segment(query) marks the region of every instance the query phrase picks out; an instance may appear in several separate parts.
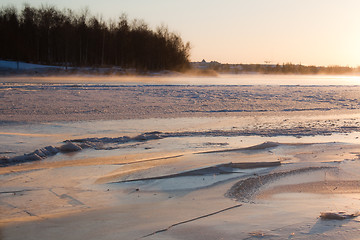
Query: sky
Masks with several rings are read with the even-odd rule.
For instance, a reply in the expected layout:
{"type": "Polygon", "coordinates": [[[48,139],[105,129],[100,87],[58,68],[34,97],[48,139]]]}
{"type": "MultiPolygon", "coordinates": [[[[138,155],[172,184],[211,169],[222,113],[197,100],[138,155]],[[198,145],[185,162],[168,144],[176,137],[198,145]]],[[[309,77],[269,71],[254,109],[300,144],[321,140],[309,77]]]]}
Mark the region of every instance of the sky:
{"type": "Polygon", "coordinates": [[[273,64],[292,63],[296,64],[325,66],[338,65],[355,67],[360,65],[360,0],[354,0],[101,0],[26,0],[0,0],[0,6],[12,5],[21,8],[25,2],[33,6],[44,4],[55,6],[61,9],[68,8],[79,10],[87,7],[93,15],[101,16],[105,19],[115,19],[123,13],[127,14],[130,19],[143,19],[153,29],[161,25],[167,25],[170,31],[178,33],[182,38],[184,42],[191,42],[191,61],[217,61],[223,63],[262,63],[269,62],[273,64]]]}

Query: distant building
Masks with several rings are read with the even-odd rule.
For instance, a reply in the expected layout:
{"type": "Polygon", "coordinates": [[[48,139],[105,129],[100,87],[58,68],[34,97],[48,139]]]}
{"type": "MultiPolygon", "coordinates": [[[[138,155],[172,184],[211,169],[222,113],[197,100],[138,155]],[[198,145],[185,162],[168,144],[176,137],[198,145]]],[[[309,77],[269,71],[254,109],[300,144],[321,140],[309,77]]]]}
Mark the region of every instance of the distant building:
{"type": "Polygon", "coordinates": [[[207,62],[204,58],[201,62],[193,62],[192,61],[191,66],[196,69],[201,69],[203,70],[208,69],[212,69],[217,66],[218,66],[222,65],[218,62],[216,61],[207,62]]]}

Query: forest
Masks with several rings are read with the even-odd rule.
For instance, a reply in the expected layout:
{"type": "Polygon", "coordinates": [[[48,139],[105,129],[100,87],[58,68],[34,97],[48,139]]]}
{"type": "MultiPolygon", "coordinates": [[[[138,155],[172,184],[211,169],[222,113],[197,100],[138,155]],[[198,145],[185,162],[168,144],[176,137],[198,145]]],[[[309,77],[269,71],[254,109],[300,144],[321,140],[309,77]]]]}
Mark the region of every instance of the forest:
{"type": "Polygon", "coordinates": [[[330,66],[313,66],[311,65],[307,66],[300,64],[287,63],[279,64],[223,64],[215,61],[207,62],[204,59],[203,62],[196,63],[192,63],[193,67],[198,68],[205,70],[211,70],[218,73],[223,73],[237,74],[248,73],[271,74],[335,74],[360,74],[360,67],[355,68],[347,66],[336,66],[338,65],[330,66]]]}
{"type": "Polygon", "coordinates": [[[12,6],[0,8],[0,59],[68,67],[100,67],[117,66],[123,68],[132,68],[142,71],[173,70],[180,71],[189,68],[189,59],[190,43],[184,43],[179,35],[169,31],[167,27],[161,26],[152,31],[143,20],[129,20],[124,13],[116,20],[107,20],[91,15],[87,9],[76,12],[70,9],[60,10],[53,6],[42,6],[37,8],[26,4],[19,10],[12,6]]]}

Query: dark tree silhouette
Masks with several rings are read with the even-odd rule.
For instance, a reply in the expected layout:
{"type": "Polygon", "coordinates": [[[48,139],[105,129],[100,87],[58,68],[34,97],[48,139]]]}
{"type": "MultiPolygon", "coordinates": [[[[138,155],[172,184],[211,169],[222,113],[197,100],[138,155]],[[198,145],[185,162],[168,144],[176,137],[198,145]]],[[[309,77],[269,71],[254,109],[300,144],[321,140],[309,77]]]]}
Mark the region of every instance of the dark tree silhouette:
{"type": "Polygon", "coordinates": [[[103,19],[90,15],[87,9],[77,14],[70,9],[60,10],[52,6],[44,6],[36,8],[26,4],[20,11],[13,7],[3,7],[0,11],[0,58],[10,60],[65,66],[117,66],[125,68],[134,68],[140,70],[180,70],[189,67],[189,54],[190,48],[189,43],[184,44],[179,35],[172,33],[164,26],[160,27],[155,31],[151,30],[143,20],[137,20],[129,21],[126,15],[121,15],[117,21],[112,20],[106,23],[103,19]]]}

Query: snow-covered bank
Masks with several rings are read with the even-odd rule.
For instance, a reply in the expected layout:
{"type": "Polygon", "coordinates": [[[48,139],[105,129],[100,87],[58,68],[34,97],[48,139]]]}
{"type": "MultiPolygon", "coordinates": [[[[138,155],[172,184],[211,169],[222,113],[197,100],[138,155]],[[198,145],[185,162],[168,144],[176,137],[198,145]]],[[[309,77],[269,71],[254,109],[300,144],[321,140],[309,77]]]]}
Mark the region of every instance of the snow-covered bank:
{"type": "Polygon", "coordinates": [[[55,66],[36,64],[22,62],[12,61],[0,60],[0,71],[15,70],[21,70],[19,71],[28,70],[35,70],[33,71],[40,70],[49,70],[60,69],[64,69],[64,67],[55,66]]]}
{"type": "Polygon", "coordinates": [[[44,78],[49,77],[61,77],[65,78],[70,77],[80,77],[89,78],[98,77],[123,76],[135,75],[154,76],[159,76],[174,75],[178,74],[177,72],[165,70],[148,72],[149,71],[137,71],[136,69],[130,68],[127,69],[119,67],[114,66],[104,67],[80,67],[62,66],[50,65],[46,65],[12,61],[0,60],[0,77],[7,78],[16,77],[16,76],[33,78],[36,77],[44,78]]]}

